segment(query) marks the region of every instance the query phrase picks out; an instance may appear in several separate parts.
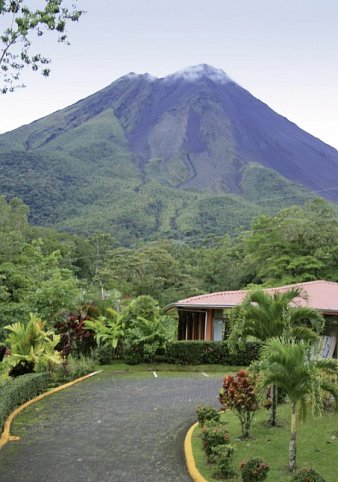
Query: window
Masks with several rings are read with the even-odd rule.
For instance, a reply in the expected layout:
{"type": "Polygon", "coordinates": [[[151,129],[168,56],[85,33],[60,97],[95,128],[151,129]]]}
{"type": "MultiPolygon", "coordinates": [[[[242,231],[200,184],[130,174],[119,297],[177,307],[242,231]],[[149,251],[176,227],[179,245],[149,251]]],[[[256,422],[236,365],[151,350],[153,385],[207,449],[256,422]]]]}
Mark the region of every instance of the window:
{"type": "Polygon", "coordinates": [[[205,325],[206,311],[195,311],[179,310],[178,340],[204,340],[205,336],[205,325]]]}

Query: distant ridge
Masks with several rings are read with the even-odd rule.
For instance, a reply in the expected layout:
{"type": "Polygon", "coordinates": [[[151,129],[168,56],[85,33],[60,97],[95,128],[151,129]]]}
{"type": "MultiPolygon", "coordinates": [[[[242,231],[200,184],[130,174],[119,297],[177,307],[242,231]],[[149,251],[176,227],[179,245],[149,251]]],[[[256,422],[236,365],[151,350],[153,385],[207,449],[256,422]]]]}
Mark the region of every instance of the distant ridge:
{"type": "Polygon", "coordinates": [[[162,78],[146,74],[129,73],[98,92],[44,118],[0,136],[0,193],[9,197],[18,196],[30,205],[32,222],[87,233],[103,230],[115,233],[119,242],[126,244],[159,237],[190,239],[211,234],[234,233],[238,227],[247,227],[253,217],[262,212],[270,213],[292,204],[302,204],[319,193],[328,200],[338,203],[338,152],[278,114],[233,81],[224,71],[202,63],[162,78]]]}

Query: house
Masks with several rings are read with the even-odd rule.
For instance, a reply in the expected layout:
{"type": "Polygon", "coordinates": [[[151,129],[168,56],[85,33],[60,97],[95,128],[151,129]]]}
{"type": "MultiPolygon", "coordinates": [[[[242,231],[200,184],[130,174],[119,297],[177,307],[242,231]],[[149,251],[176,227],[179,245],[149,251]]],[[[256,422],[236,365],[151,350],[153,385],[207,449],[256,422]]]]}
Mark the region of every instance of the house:
{"type": "MultiPolygon", "coordinates": [[[[243,289],[236,291],[226,291],[200,295],[177,301],[166,307],[166,311],[172,308],[177,308],[179,317],[178,334],[178,340],[207,340],[222,341],[226,319],[224,310],[230,309],[242,303],[248,291],[243,289]]],[[[338,357],[337,349],[338,331],[338,283],[321,280],[305,282],[274,288],[268,288],[264,289],[267,293],[284,292],[296,287],[301,290],[302,296],[294,300],[294,306],[307,306],[316,309],[322,313],[326,320],[325,329],[322,340],[322,352],[327,357],[338,357]]]]}

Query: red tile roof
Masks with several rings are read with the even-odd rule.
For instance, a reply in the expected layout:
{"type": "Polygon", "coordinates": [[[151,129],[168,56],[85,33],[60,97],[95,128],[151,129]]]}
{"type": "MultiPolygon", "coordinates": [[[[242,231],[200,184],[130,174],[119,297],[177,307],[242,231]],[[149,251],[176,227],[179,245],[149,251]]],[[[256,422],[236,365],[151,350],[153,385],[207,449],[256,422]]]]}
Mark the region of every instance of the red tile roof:
{"type": "MultiPolygon", "coordinates": [[[[329,313],[338,312],[338,283],[329,281],[317,280],[318,281],[305,282],[273,288],[266,288],[263,290],[271,294],[275,292],[283,292],[296,287],[300,288],[302,292],[302,297],[296,298],[294,304],[298,306],[308,306],[317,309],[322,312],[329,313]]],[[[249,290],[239,290],[237,291],[228,291],[218,292],[196,296],[181,300],[168,306],[168,308],[172,307],[183,308],[231,308],[241,303],[249,290]]]]}

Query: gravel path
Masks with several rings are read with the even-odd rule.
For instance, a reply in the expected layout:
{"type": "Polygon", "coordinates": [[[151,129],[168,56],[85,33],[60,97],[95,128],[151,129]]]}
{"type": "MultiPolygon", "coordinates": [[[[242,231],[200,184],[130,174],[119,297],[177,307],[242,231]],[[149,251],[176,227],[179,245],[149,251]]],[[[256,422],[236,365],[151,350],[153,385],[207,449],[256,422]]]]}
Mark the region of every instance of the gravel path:
{"type": "Polygon", "coordinates": [[[187,429],[195,420],[195,407],[202,403],[217,405],[217,396],[222,376],[206,378],[199,374],[188,376],[164,376],[160,374],[158,378],[154,378],[151,373],[135,377],[109,373],[103,373],[43,400],[26,409],[16,419],[11,433],[20,436],[22,440],[8,443],[0,452],[0,482],[183,482],[191,480],[186,470],[183,451],[183,442],[187,429]]]}

